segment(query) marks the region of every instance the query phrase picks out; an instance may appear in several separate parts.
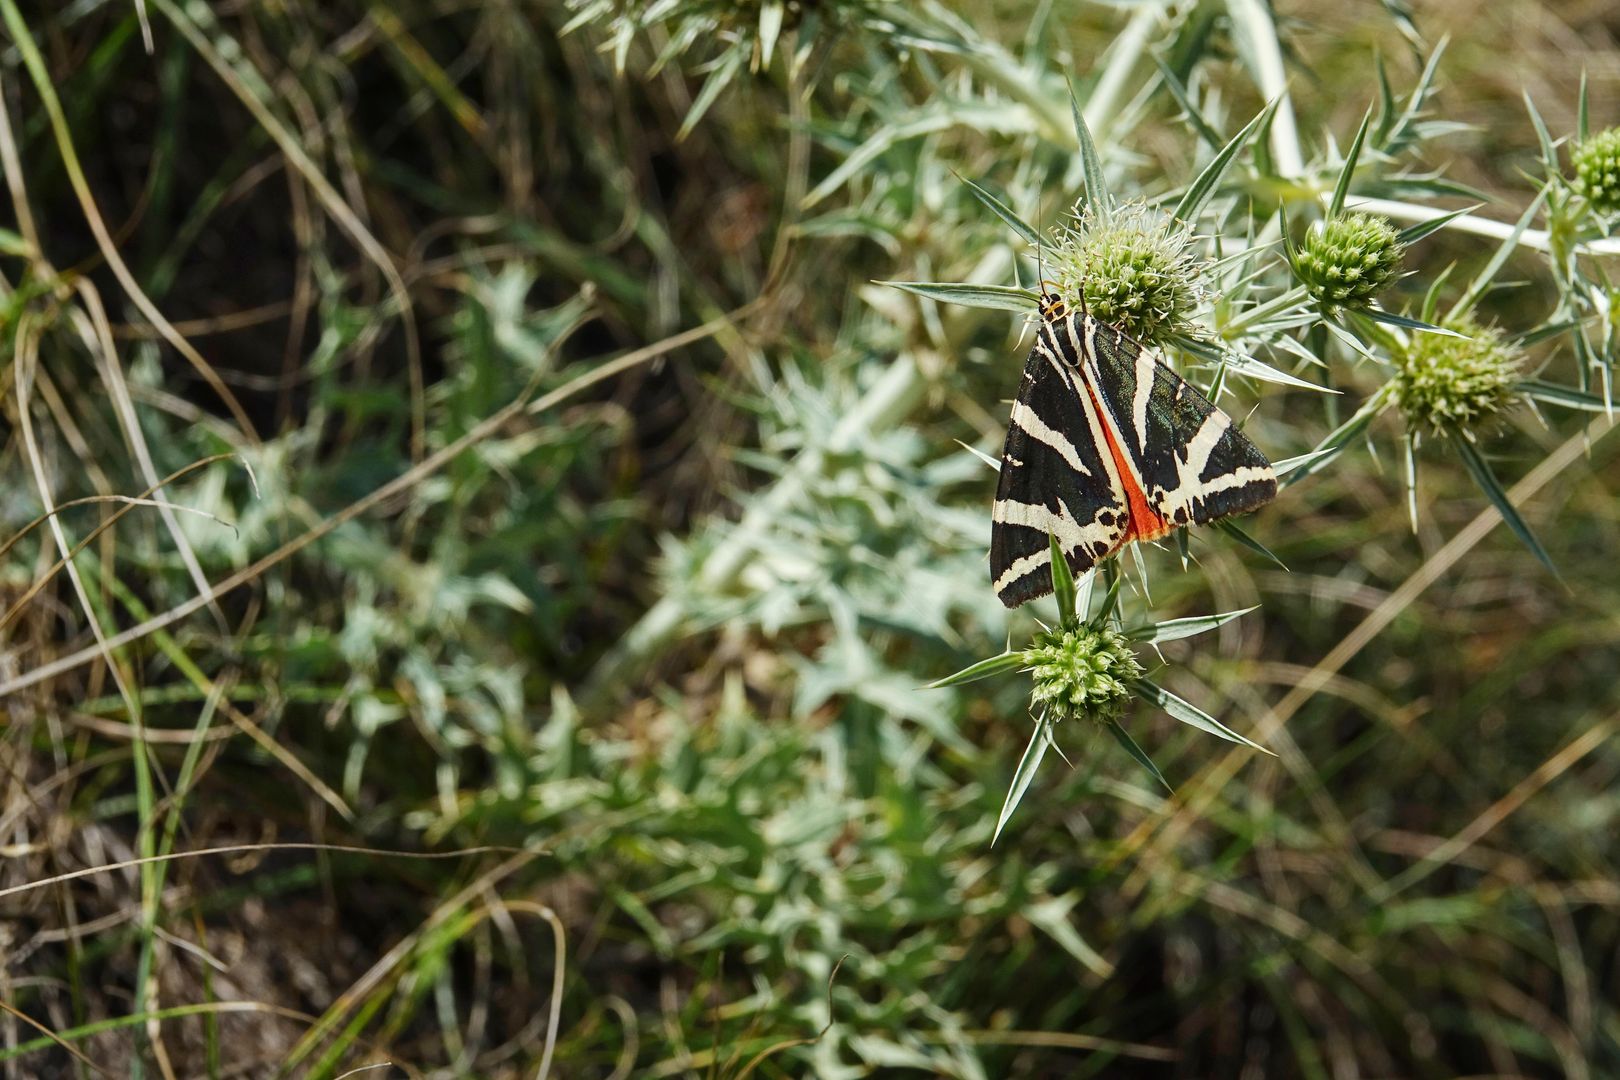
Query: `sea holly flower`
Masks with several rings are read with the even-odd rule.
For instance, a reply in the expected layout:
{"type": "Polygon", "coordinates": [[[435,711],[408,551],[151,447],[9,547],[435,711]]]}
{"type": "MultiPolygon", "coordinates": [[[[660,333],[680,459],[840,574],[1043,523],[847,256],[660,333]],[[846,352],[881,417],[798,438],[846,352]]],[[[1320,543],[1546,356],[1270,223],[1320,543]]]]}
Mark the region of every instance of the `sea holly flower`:
{"type": "Polygon", "coordinates": [[[1398,230],[1384,217],[1365,213],[1351,212],[1330,217],[1313,225],[1294,254],[1293,269],[1314,301],[1330,310],[1365,307],[1398,276],[1404,247],[1398,230]]]}
{"type": "Polygon", "coordinates": [[[1193,315],[1204,301],[1203,265],[1194,252],[1191,231],[1168,216],[1141,203],[1129,203],[1105,215],[1091,207],[1076,208],[1075,225],[1062,229],[1056,245],[1046,255],[1053,291],[1071,299],[1101,321],[1121,328],[1146,345],[1161,345],[1193,330],[1193,315]]]}
{"type": "Polygon", "coordinates": [[[1046,751],[1055,745],[1055,729],[1063,720],[1084,720],[1107,729],[1123,748],[1168,790],[1168,781],[1122,725],[1133,697],[1163,710],[1174,718],[1215,736],[1268,753],[1264,747],[1233,731],[1197,707],[1148,680],[1133,647],[1183,639],[1218,627],[1254,609],[1124,627],[1118,617],[1117,600],[1122,575],[1117,574],[1096,612],[1088,617],[1095,572],[1087,573],[1079,586],[1070,572],[1055,537],[1050,538],[1054,592],[1060,618],[1056,627],[1043,627],[1028,647],[991,656],[931,685],[936,688],[960,685],[1018,668],[1032,676],[1031,713],[1036,727],[1016,771],[995,828],[997,838],[1028,788],[1046,751]]]}
{"type": "Polygon", "coordinates": [[[1518,387],[1522,354],[1498,328],[1482,325],[1467,314],[1445,327],[1460,336],[1416,333],[1393,349],[1394,372],[1386,390],[1405,421],[1408,431],[1415,434],[1426,430],[1440,436],[1455,429],[1471,439],[1523,396],[1518,387]]]}
{"type": "Polygon", "coordinates": [[[1024,670],[1030,673],[1034,684],[1031,699],[1035,708],[1047,710],[1059,718],[1083,718],[1105,725],[1118,721],[1131,694],[1131,686],[1143,673],[1124,635],[1111,626],[1076,625],[1041,631],[1023,654],[1024,670]]]}

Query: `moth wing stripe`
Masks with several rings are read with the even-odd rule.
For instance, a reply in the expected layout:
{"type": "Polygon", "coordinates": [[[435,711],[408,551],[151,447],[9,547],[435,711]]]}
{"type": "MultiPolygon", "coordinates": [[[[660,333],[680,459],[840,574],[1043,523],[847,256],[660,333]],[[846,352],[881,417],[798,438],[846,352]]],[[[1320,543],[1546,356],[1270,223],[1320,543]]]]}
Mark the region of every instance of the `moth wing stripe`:
{"type": "Polygon", "coordinates": [[[1190,482],[1195,485],[1206,469],[1210,456],[1231,425],[1230,417],[1216,407],[1204,420],[1192,439],[1187,443],[1185,460],[1177,462],[1180,485],[1185,486],[1190,482]]]}
{"type": "Polygon", "coordinates": [[[1089,477],[1092,473],[1081,460],[1077,449],[1063,433],[1047,424],[1031,407],[1022,401],[1015,401],[1010,421],[1033,439],[1044,444],[1059,454],[1067,465],[1081,475],[1089,477]]]}
{"type": "Polygon", "coordinates": [[[994,591],[999,594],[1025,576],[1049,565],[1050,559],[1050,549],[1047,547],[1013,561],[993,584],[994,591]]]}
{"type": "Polygon", "coordinates": [[[993,505],[992,520],[998,523],[1031,528],[1054,535],[1065,552],[1081,548],[1088,549],[1097,541],[1111,541],[1117,531],[1113,526],[1094,521],[1080,523],[1060,496],[1058,500],[1059,511],[1055,514],[1047,505],[1024,503],[1007,499],[999,500],[993,505]]]}
{"type": "Polygon", "coordinates": [[[1252,483],[1274,481],[1275,477],[1272,469],[1250,466],[1245,466],[1224,474],[1197,486],[1193,491],[1193,495],[1200,498],[1223,491],[1240,488],[1252,483]]]}
{"type": "Polygon", "coordinates": [[[1159,363],[1155,353],[1144,349],[1137,357],[1134,372],[1136,381],[1133,398],[1133,422],[1138,450],[1145,456],[1147,450],[1148,420],[1147,415],[1148,405],[1156,383],[1156,369],[1159,363]]]}

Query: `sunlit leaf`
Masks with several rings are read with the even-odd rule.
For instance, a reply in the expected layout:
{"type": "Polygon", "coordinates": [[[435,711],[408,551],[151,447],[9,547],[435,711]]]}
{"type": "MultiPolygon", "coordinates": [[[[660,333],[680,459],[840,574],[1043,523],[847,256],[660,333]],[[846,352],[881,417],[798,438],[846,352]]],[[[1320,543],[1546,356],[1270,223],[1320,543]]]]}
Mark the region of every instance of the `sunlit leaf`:
{"type": "Polygon", "coordinates": [[[1548,554],[1533,534],[1473,442],[1460,432],[1453,429],[1447,432],[1449,440],[1478,486],[1494,505],[1509,528],[1542,563],[1556,575],[1557,570],[1548,554]]]}
{"type": "Polygon", "coordinates": [[[1273,753],[1264,747],[1227,727],[1202,710],[1167,690],[1145,679],[1133,682],[1132,690],[1138,697],[1160,708],[1176,720],[1231,742],[1242,744],[1268,754],[1273,753]]]}
{"type": "Polygon", "coordinates": [[[996,841],[1028,789],[1047,750],[1052,744],[1052,725],[1044,717],[1037,720],[1029,743],[1017,766],[1005,800],[998,817],[991,844],[996,841]]]}
{"type": "Polygon", "coordinates": [[[1146,644],[1156,644],[1185,639],[1217,628],[1233,620],[1258,609],[1258,605],[1239,610],[1215,615],[1189,617],[1145,625],[1123,631],[1128,639],[1146,644]]]}
{"type": "Polygon", "coordinates": [[[937,301],[981,308],[1029,313],[1038,302],[1038,297],[1029,290],[1008,286],[882,280],[875,283],[905,291],[937,301]]]}
{"type": "Polygon", "coordinates": [[[1022,662],[1023,654],[1019,652],[1008,651],[1001,654],[981,660],[960,671],[929,684],[927,688],[932,689],[961,685],[989,677],[999,673],[1017,668],[1022,662]]]}

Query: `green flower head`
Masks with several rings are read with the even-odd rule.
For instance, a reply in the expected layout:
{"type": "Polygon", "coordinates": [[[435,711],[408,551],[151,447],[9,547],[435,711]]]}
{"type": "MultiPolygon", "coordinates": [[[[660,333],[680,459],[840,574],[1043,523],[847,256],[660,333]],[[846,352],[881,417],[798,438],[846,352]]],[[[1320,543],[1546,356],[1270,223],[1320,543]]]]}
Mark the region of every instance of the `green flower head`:
{"type": "Polygon", "coordinates": [[[1057,293],[1101,320],[1121,328],[1145,344],[1158,345],[1191,328],[1192,315],[1204,298],[1203,266],[1192,251],[1192,234],[1173,219],[1138,202],[1115,208],[1105,219],[1088,210],[1076,215],[1077,227],[1064,228],[1048,257],[1057,293]]]}
{"type": "Polygon", "coordinates": [[[1112,627],[1075,626],[1067,629],[1051,630],[1038,634],[1021,659],[1033,678],[1032,703],[1039,709],[1049,710],[1057,718],[1088,718],[1100,724],[1118,720],[1131,696],[1131,684],[1142,675],[1142,668],[1131,652],[1127,639],[1112,627]]]}
{"type": "Polygon", "coordinates": [[[1296,254],[1295,270],[1313,299],[1329,308],[1365,306],[1394,279],[1399,271],[1403,246],[1393,225],[1383,217],[1353,211],[1313,225],[1296,254]]]}
{"type": "Polygon", "coordinates": [[[1401,412],[1410,431],[1429,429],[1437,433],[1452,427],[1469,434],[1488,422],[1516,400],[1520,353],[1496,328],[1480,325],[1469,316],[1449,323],[1448,328],[1466,336],[1460,338],[1417,332],[1395,357],[1396,371],[1389,385],[1392,399],[1401,412]]]}
{"type": "Polygon", "coordinates": [[[1575,145],[1571,152],[1575,173],[1574,186],[1593,208],[1604,214],[1620,211],[1620,128],[1610,128],[1584,139],[1575,145]]]}

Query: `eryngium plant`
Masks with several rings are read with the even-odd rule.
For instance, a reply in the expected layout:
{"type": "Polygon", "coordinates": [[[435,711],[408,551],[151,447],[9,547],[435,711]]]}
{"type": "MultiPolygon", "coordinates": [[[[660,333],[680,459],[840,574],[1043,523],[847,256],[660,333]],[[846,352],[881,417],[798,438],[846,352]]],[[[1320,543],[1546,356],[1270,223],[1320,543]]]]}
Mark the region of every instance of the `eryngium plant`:
{"type": "Polygon", "coordinates": [[[1055,746],[1055,728],[1064,720],[1083,720],[1106,729],[1143,768],[1168,789],[1169,783],[1123,725],[1131,698],[1139,699],[1202,731],[1268,753],[1263,747],[1222,724],[1211,715],[1144,677],[1144,671],[1131,646],[1154,645],[1190,637],[1216,628],[1254,609],[1123,627],[1117,603],[1122,576],[1116,573],[1096,612],[1088,615],[1097,570],[1089,571],[1078,586],[1055,536],[1049,538],[1054,591],[1059,617],[1056,627],[1042,627],[1027,647],[991,656],[933,684],[934,688],[960,685],[1018,668],[1032,676],[1031,711],[1035,727],[996,822],[996,839],[1017,807],[1047,750],[1055,746]]]}

